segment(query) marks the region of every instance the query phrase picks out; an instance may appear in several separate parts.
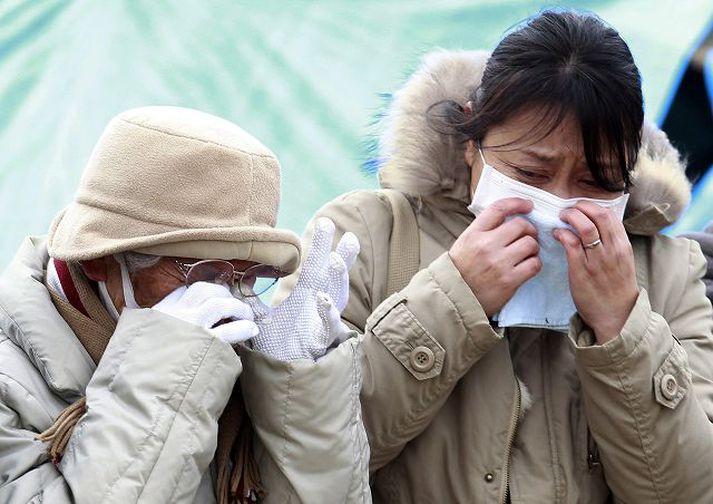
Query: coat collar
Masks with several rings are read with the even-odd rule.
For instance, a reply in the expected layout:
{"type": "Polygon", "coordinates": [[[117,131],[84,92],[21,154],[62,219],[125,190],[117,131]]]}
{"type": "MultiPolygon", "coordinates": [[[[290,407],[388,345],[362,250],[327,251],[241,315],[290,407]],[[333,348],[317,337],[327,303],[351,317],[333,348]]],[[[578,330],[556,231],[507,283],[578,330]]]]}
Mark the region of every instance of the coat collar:
{"type": "MultiPolygon", "coordinates": [[[[421,66],[395,95],[384,119],[384,132],[379,141],[379,180],[382,187],[393,188],[415,196],[455,200],[466,206],[470,201],[469,184],[470,172],[464,160],[463,147],[455,138],[439,133],[428,124],[426,112],[432,104],[448,99],[465,105],[473,88],[480,83],[489,53],[482,51],[446,51],[442,50],[425,55],[421,66]]],[[[638,161],[632,174],[632,189],[625,216],[625,225],[630,233],[648,235],[654,234],[675,221],[690,201],[690,184],[685,175],[685,166],[678,152],[672,147],[665,134],[654,125],[646,122],[642,132],[642,146],[638,161]]]]}
{"type": "Polygon", "coordinates": [[[48,384],[58,395],[68,402],[72,402],[82,396],[85,388],[95,369],[95,365],[73,332],[54,306],[44,282],[46,267],[49,260],[45,239],[31,236],[24,241],[14,259],[0,277],[0,329],[4,334],[24,351],[48,384]]]}

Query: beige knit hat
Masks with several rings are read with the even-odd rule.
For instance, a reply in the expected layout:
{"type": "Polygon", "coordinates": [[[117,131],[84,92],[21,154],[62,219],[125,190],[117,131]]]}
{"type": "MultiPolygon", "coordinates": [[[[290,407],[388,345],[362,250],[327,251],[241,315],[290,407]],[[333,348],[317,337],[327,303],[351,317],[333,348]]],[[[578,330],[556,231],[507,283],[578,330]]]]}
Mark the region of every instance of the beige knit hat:
{"type": "Polygon", "coordinates": [[[89,160],[74,201],[55,218],[51,225],[48,238],[49,255],[65,261],[87,260],[130,250],[147,254],[204,259],[242,259],[273,265],[288,273],[296,270],[300,260],[299,237],[291,231],[274,229],[280,196],[280,166],[274,155],[254,137],[230,122],[202,112],[178,107],[146,107],[127,111],[114,118],[105,129],[89,160]]]}

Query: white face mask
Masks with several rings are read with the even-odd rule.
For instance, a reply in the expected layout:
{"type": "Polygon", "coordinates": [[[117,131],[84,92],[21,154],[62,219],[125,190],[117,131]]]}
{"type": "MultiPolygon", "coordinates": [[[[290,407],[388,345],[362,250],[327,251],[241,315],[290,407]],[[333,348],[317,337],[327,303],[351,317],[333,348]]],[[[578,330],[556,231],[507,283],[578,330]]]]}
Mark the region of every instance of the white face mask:
{"type": "Polygon", "coordinates": [[[574,206],[580,201],[588,201],[610,209],[621,220],[624,214],[629,195],[625,194],[611,200],[587,198],[561,198],[543,190],[515,180],[499,172],[485,161],[479,149],[484,166],[471,203],[467,208],[476,216],[497,200],[510,197],[520,197],[533,202],[533,211],[522,216],[537,228],[540,250],[539,256],[544,266],[537,275],[520,286],[514,295],[494,318],[501,327],[515,326],[548,328],[567,332],[569,320],[576,310],[569,288],[567,271],[568,267],[564,248],[552,235],[552,231],[557,228],[567,228],[574,231],[571,227],[560,219],[559,215],[563,210],[574,206]]]}

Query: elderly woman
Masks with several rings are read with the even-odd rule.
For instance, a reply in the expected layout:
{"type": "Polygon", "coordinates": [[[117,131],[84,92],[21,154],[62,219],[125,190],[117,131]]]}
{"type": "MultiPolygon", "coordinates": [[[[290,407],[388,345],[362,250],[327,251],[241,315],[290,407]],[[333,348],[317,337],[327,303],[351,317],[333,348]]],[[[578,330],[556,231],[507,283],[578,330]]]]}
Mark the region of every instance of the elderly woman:
{"type": "Polygon", "coordinates": [[[340,233],[352,230],[361,242],[361,253],[350,274],[350,297],[342,319],[364,334],[362,406],[370,445],[374,500],[392,503],[470,502],[495,503],[713,502],[713,364],[712,313],[701,278],[706,266],[697,243],[663,236],[657,232],[678,217],[690,191],[678,155],[662,133],[644,124],[640,75],[624,40],[595,16],[567,11],[545,11],[508,33],[491,54],[439,52],[426,57],[424,65],[394,97],[379,155],[382,192],[353,191],[324,206],[317,215],[332,218],[340,233]]]}
{"type": "Polygon", "coordinates": [[[306,267],[307,274],[287,301],[271,311],[254,296],[299,265],[299,239],[291,232],[274,229],[279,199],[279,165],[273,154],[257,140],[228,121],[196,111],[171,107],[151,107],[127,111],[110,122],[92,155],[73,203],[54,220],[47,238],[28,238],[0,281],[0,496],[2,503],[201,502],[328,502],[335,497],[357,503],[369,499],[366,465],[368,450],[359,411],[358,347],[349,340],[326,354],[327,347],[347,334],[338,317],[347,297],[347,270],[359,248],[351,235],[330,255],[334,225],[321,223],[306,267]]]}

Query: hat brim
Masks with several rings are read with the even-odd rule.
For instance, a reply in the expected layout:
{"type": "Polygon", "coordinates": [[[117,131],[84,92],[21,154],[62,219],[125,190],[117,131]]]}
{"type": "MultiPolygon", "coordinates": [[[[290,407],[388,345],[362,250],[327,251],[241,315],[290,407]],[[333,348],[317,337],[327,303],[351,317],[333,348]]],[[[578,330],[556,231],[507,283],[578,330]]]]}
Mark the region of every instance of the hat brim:
{"type": "Polygon", "coordinates": [[[75,202],[59,213],[51,224],[48,239],[48,249],[51,257],[66,261],[88,260],[128,251],[157,255],[203,259],[246,260],[274,266],[287,274],[294,272],[300,264],[300,239],[294,232],[265,226],[244,226],[209,228],[179,228],[162,223],[146,222],[103,208],[75,202]]]}

